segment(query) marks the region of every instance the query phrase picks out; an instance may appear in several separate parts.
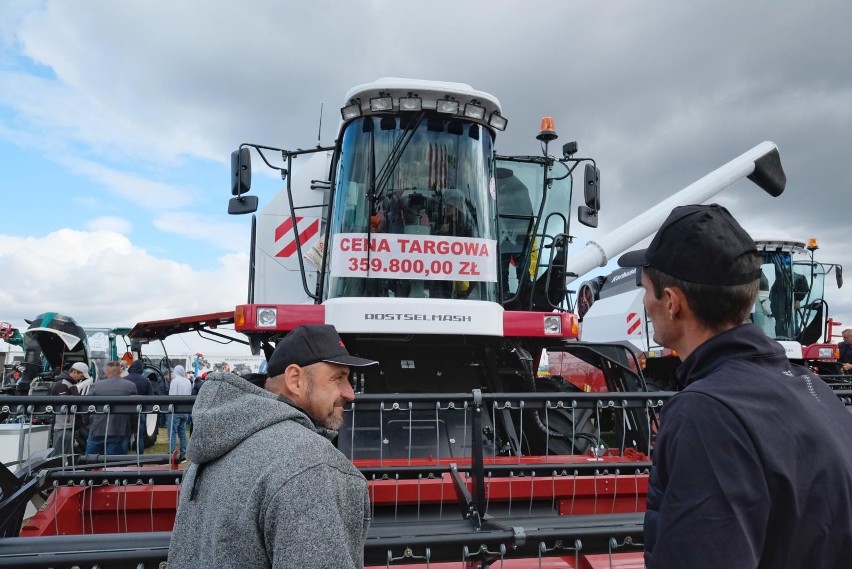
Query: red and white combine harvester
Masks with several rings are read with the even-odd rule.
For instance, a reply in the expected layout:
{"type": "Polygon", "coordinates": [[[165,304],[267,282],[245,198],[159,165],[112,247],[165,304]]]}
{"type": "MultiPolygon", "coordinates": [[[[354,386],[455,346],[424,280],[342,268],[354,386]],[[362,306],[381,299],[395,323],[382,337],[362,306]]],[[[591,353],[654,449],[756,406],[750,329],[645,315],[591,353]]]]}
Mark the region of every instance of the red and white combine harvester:
{"type": "MultiPolygon", "coordinates": [[[[383,79],[353,88],[345,97],[339,133],[333,146],[291,151],[244,143],[233,155],[231,214],[254,214],[259,202],[250,192],[252,151],[283,176],[286,186],[253,218],[247,303],[222,313],[138,324],[129,336],[144,340],[234,323],[254,352],[268,354],[286,333],[302,323],[335,324],[351,354],[378,360],[381,364],[352,374],[357,399],[348,409],[336,444],[368,478],[374,514],[365,552],[366,566],[591,568],[642,566],[642,521],[657,412],[667,394],[649,393],[631,344],[579,341],[579,322],[570,305],[567,281],[607,261],[573,265],[568,253],[575,170],[584,165],[576,221],[595,228],[600,205],[597,167],[592,159],[577,157],[577,143],[568,142],[555,157],[548,152],[557,135],[551,120],[542,122],[540,156],[496,155],[495,140],[508,124],[497,98],[463,84],[400,79],[383,79]],[[600,375],[609,393],[588,393],[560,376],[537,377],[538,361],[544,351],[572,359],[574,373],[600,375]]],[[[0,566],[61,567],[98,563],[98,567],[154,567],[165,558],[182,470],[142,463],[158,459],[145,457],[97,457],[72,467],[42,468],[11,495],[20,501],[37,491],[48,498],[40,512],[0,542],[0,566]]],[[[747,176],[774,196],[783,191],[784,179],[775,145],[765,142],[699,181],[714,193],[747,176]]],[[[126,398],[119,402],[80,397],[75,412],[178,412],[189,409],[194,397],[126,398]]],[[[29,410],[61,412],[54,398],[9,399],[7,413],[25,415],[29,410]]],[[[674,204],[668,203],[646,222],[646,235],[654,232],[674,204]]],[[[608,247],[610,258],[633,244],[632,240],[608,247]]],[[[679,203],[701,201],[692,194],[679,203]]]]}
{"type": "MultiPolygon", "coordinates": [[[[838,345],[832,342],[834,322],[828,315],[828,305],[824,298],[825,278],[833,271],[838,289],[843,285],[842,266],[814,261],[813,254],[818,247],[816,239],[805,242],[782,239],[757,239],[758,249],[762,257],[762,273],[759,293],[749,319],[784,347],[788,357],[792,362],[809,367],[830,383],[848,383],[848,377],[840,376],[838,345]]],[[[653,323],[645,312],[642,299],[644,290],[636,285],[636,269],[625,268],[583,282],[578,289],[577,314],[581,320],[581,338],[585,341],[621,341],[631,344],[638,352],[646,381],[656,389],[674,390],[674,375],[680,361],[676,353],[655,343],[653,337],[653,323]]],[[[597,377],[588,384],[590,391],[606,390],[606,386],[597,377]]],[[[557,373],[562,363],[558,357],[550,361],[551,368],[557,373]]]]}

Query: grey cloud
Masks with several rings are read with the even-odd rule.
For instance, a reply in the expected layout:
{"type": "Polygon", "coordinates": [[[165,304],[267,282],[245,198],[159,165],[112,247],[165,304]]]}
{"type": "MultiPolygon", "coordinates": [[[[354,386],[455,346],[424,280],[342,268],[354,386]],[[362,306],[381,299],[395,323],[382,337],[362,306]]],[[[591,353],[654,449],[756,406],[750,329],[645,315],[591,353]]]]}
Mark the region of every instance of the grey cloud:
{"type": "MultiPolygon", "coordinates": [[[[775,200],[741,184],[718,196],[738,217],[771,227],[789,228],[822,238],[826,259],[852,266],[842,227],[848,226],[850,179],[846,165],[852,121],[852,75],[845,71],[852,56],[852,3],[841,0],[807,2],[714,0],[599,3],[556,2],[479,4],[440,1],[418,6],[386,2],[338,2],[282,3],[269,0],[237,8],[230,2],[144,3],[105,3],[94,11],[74,2],[47,2],[44,11],[31,16],[16,38],[30,57],[53,70],[60,83],[121,118],[123,134],[139,142],[127,152],[156,164],[182,155],[226,162],[231,149],[246,141],[291,148],[315,144],[320,103],[324,102],[323,143],[334,138],[343,96],[351,86],[388,75],[460,81],[498,96],[511,123],[496,145],[501,153],[538,153],[536,133],[541,115],[554,115],[561,141],[578,140],[582,155],[595,156],[602,171],[603,203],[600,232],[612,229],[764,139],[777,142],[788,175],[788,190],[775,200]]],[[[833,303],[852,318],[852,305],[843,293],[835,293],[833,303]]]]}

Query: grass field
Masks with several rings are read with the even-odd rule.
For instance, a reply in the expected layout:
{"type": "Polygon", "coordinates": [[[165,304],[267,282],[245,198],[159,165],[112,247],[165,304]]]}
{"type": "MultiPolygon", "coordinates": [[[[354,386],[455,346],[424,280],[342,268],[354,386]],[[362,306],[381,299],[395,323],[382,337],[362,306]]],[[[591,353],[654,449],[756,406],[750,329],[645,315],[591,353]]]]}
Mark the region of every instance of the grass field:
{"type": "Polygon", "coordinates": [[[161,427],[158,432],[157,440],[155,444],[145,450],[146,454],[169,454],[169,444],[168,429],[164,427],[161,427]]]}
{"type": "Polygon", "coordinates": [[[158,433],[158,437],[155,444],[144,450],[148,454],[167,454],[169,451],[169,442],[167,429],[161,428],[158,433]]]}

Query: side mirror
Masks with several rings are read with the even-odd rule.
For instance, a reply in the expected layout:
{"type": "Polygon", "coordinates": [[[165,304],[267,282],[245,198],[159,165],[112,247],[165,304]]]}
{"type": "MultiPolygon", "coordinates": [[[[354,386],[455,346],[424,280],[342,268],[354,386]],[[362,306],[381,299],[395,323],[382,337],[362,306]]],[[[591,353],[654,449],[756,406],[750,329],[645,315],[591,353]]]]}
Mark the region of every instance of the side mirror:
{"type": "Polygon", "coordinates": [[[585,164],[584,181],[584,197],[586,206],[591,209],[596,211],[600,209],[600,193],[599,186],[600,170],[590,163],[585,164]]]}
{"type": "Polygon", "coordinates": [[[258,207],[258,196],[238,196],[230,199],[228,203],[228,214],[234,215],[252,213],[256,211],[258,207]]]}
{"type": "Polygon", "coordinates": [[[251,160],[249,148],[244,147],[232,152],[231,157],[231,192],[233,196],[238,196],[249,191],[251,184],[251,160]]]}
{"type": "Polygon", "coordinates": [[[836,265],[835,267],[836,281],[838,289],[842,287],[843,283],[842,266],[840,265],[836,265]]]}
{"type": "Polygon", "coordinates": [[[595,229],[598,225],[598,211],[586,206],[578,206],[578,221],[584,225],[595,229]]]}

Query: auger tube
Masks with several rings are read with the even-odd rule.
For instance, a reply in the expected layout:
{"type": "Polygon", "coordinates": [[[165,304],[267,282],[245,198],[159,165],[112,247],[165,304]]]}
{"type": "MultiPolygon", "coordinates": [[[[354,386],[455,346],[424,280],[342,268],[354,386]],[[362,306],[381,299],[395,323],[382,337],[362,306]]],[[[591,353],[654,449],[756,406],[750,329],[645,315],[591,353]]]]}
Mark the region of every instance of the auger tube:
{"type": "Polygon", "coordinates": [[[746,176],[774,198],[783,192],[786,182],[777,147],[773,142],[765,141],[737,157],[609,233],[597,241],[588,241],[586,247],[568,257],[568,270],[576,276],[569,276],[565,282],[571,282],[597,267],[603,267],[612,259],[656,231],[674,207],[687,204],[702,203],[746,176]]]}

